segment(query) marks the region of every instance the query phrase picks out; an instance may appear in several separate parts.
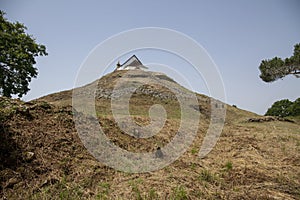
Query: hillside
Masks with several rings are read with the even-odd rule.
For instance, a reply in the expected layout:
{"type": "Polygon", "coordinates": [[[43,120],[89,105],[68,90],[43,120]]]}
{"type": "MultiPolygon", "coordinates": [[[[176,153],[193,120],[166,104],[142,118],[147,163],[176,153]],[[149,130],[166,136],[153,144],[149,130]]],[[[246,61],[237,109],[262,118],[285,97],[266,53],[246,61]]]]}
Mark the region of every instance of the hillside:
{"type": "MultiPolygon", "coordinates": [[[[87,151],[79,137],[74,123],[73,114],[79,111],[72,109],[72,90],[48,95],[30,102],[26,102],[0,97],[0,104],[1,113],[0,120],[1,125],[0,164],[0,199],[300,199],[300,119],[286,120],[279,118],[264,117],[227,105],[226,110],[226,118],[223,131],[214,149],[206,157],[199,159],[198,153],[211,119],[211,101],[216,101],[203,95],[197,94],[198,105],[190,105],[194,112],[200,112],[200,119],[198,134],[190,147],[180,158],[168,166],[157,171],[142,173],[128,173],[115,170],[99,162],[87,151]]],[[[79,89],[85,96],[94,95],[93,87],[97,88],[95,95],[95,106],[98,119],[107,137],[115,144],[131,152],[154,152],[157,146],[164,146],[170,142],[179,126],[180,116],[180,106],[174,94],[161,85],[173,84],[175,90],[188,99],[191,92],[180,86],[173,80],[163,74],[152,72],[134,71],[128,75],[123,71],[117,71],[107,75],[96,81],[79,89]],[[121,77],[130,78],[146,79],[153,77],[160,81],[160,85],[150,82],[134,91],[130,99],[130,112],[136,124],[143,127],[151,122],[148,111],[152,104],[162,104],[166,110],[167,116],[166,123],[158,134],[149,138],[136,138],[122,132],[112,115],[110,104],[114,95],[121,95],[126,93],[130,87],[139,85],[124,85],[116,91],[112,91],[121,77]]]]}

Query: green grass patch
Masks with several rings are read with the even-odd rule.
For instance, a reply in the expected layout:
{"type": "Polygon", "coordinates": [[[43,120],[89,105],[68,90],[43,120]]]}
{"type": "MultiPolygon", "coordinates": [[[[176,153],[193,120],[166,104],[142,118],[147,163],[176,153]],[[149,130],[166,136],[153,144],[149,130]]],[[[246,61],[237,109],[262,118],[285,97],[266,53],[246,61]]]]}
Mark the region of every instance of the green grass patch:
{"type": "Polygon", "coordinates": [[[199,180],[210,183],[215,183],[217,182],[217,178],[215,174],[211,173],[209,170],[205,169],[201,171],[198,177],[199,180]]]}
{"type": "Polygon", "coordinates": [[[185,188],[186,187],[180,186],[177,187],[173,189],[173,193],[171,199],[174,200],[185,200],[189,199],[188,194],[185,188]]]}
{"type": "Polygon", "coordinates": [[[231,161],[227,161],[224,166],[225,170],[228,171],[232,170],[233,166],[233,165],[231,161]]]}

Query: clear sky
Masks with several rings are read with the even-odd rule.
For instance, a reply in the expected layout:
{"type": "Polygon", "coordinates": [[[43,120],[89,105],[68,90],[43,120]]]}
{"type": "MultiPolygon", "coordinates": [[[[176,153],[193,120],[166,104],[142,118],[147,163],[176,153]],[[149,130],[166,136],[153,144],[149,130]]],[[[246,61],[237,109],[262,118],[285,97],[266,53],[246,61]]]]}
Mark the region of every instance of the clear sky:
{"type": "MultiPolygon", "coordinates": [[[[11,21],[20,21],[28,27],[28,32],[36,38],[38,43],[46,45],[49,56],[36,59],[39,72],[38,78],[33,80],[30,85],[31,91],[22,99],[29,100],[43,96],[51,93],[69,89],[73,87],[80,66],[91,50],[97,45],[113,35],[133,28],[152,27],[159,27],[172,29],[183,33],[191,37],[204,47],[217,65],[223,80],[227,98],[227,103],[236,105],[240,108],[261,114],[264,114],[274,101],[286,98],[294,100],[300,96],[299,84],[300,79],[290,76],[272,83],[265,83],[259,77],[259,71],[258,67],[262,59],[272,58],[276,56],[284,58],[292,55],[294,45],[300,42],[300,0],[230,0],[226,1],[220,0],[195,1],[155,0],[150,1],[142,0],[110,0],[104,1],[50,0],[46,1],[40,0],[0,0],[0,9],[7,13],[6,17],[11,21]]],[[[139,55],[142,62],[149,63],[156,59],[153,55],[149,56],[144,52],[139,55]]],[[[197,92],[207,94],[199,87],[194,88],[197,92]]],[[[204,84],[200,81],[193,84],[204,84]]]]}

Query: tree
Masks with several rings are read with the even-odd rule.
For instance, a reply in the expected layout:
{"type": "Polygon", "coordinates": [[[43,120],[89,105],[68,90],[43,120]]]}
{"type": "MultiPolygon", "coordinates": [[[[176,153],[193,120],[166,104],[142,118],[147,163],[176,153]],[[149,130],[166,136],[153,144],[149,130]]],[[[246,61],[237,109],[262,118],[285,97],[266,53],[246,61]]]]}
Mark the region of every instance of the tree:
{"type": "Polygon", "coordinates": [[[0,10],[0,94],[7,97],[11,97],[13,95],[17,95],[21,97],[29,91],[28,85],[31,81],[31,78],[35,78],[37,75],[37,69],[32,65],[36,64],[35,57],[48,55],[46,51],[46,47],[42,45],[36,43],[34,38],[26,33],[25,30],[27,30],[26,26],[18,22],[13,23],[4,18],[5,13],[0,10]]]}
{"type": "Polygon", "coordinates": [[[259,67],[259,68],[261,72],[260,77],[263,81],[268,82],[272,82],[291,74],[298,78],[300,77],[300,43],[294,46],[294,51],[293,56],[290,57],[283,60],[281,58],[275,57],[271,59],[265,60],[262,61],[259,67]]]}
{"type": "Polygon", "coordinates": [[[291,116],[300,116],[300,98],[296,99],[293,103],[294,104],[289,107],[289,111],[291,116]]]}
{"type": "Polygon", "coordinates": [[[272,116],[274,116],[285,117],[290,115],[290,109],[289,107],[294,103],[290,101],[287,99],[283,99],[285,100],[276,101],[271,107],[271,109],[270,107],[265,115],[272,116]]]}
{"type": "Polygon", "coordinates": [[[289,116],[300,116],[300,97],[293,102],[289,101],[291,100],[286,99],[278,101],[275,102],[268,110],[265,115],[274,116],[284,117],[289,116]]]}

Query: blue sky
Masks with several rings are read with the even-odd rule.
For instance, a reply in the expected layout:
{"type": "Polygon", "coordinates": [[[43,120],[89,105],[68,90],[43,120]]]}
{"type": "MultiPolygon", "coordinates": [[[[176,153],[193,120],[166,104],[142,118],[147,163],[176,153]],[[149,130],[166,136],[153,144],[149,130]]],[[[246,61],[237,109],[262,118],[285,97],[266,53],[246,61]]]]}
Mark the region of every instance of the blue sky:
{"type": "MultiPolygon", "coordinates": [[[[22,99],[31,100],[51,93],[73,88],[74,83],[80,66],[93,48],[111,36],[130,29],[146,27],[159,27],[171,29],[181,32],[192,38],[204,47],[218,67],[223,80],[227,98],[227,103],[236,105],[240,108],[261,114],[264,114],[274,101],[286,98],[294,100],[300,96],[299,83],[300,79],[290,76],[273,83],[265,83],[259,77],[259,71],[258,67],[262,59],[271,58],[277,56],[284,58],[293,55],[293,45],[300,42],[300,0],[255,0],[251,1],[241,0],[235,0],[223,1],[219,0],[201,1],[160,1],[156,0],[148,1],[141,0],[79,1],[66,0],[62,1],[54,0],[50,1],[30,0],[25,1],[9,0],[0,0],[0,9],[7,13],[6,17],[11,21],[20,21],[28,27],[28,32],[34,36],[38,42],[46,45],[49,56],[36,59],[39,76],[30,83],[31,91],[22,99]]],[[[136,52],[142,62],[149,63],[160,61],[155,55],[159,57],[158,53],[152,53],[148,55],[144,52],[136,52]]],[[[200,86],[204,83],[192,80],[197,92],[206,94],[208,92],[200,86]]],[[[176,65],[175,61],[162,64],[176,65]]],[[[184,66],[181,71],[185,71],[184,66]]]]}

